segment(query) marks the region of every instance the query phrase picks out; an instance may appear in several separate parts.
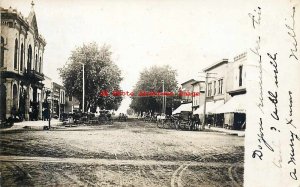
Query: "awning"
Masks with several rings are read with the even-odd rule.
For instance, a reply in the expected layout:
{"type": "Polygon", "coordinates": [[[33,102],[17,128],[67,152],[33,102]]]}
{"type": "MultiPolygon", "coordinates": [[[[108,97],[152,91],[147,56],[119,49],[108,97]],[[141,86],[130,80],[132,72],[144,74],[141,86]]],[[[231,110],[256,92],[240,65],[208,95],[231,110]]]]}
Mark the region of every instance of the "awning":
{"type": "Polygon", "coordinates": [[[237,95],[233,97],[222,106],[215,111],[215,113],[246,113],[246,95],[244,94],[240,95],[237,95]]]}
{"type": "Polygon", "coordinates": [[[192,111],[192,103],[185,103],[187,104],[182,104],[176,109],[171,113],[173,114],[181,113],[181,111],[192,111]]]}
{"type": "MultiPolygon", "coordinates": [[[[224,104],[224,100],[220,100],[216,101],[206,102],[206,114],[215,113],[215,110],[224,104]]],[[[204,105],[204,104],[202,105],[197,109],[192,113],[195,114],[203,115],[204,105]]]]}

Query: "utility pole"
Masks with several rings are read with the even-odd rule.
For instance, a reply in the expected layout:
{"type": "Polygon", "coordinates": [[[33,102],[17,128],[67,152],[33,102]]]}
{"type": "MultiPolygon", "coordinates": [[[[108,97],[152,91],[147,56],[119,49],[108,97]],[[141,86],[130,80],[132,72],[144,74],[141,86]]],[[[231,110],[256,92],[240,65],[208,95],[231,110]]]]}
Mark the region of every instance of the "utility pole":
{"type": "Polygon", "coordinates": [[[208,73],[206,73],[205,80],[205,95],[204,100],[203,115],[203,128],[202,126],[203,130],[205,129],[206,117],[206,101],[208,86],[207,88],[208,77],[208,73]]]}
{"type": "Polygon", "coordinates": [[[162,113],[165,113],[165,102],[164,89],[164,80],[162,80],[162,85],[163,93],[162,97],[163,95],[162,99],[163,97],[162,108],[162,113]]]}
{"type": "Polygon", "coordinates": [[[82,65],[83,65],[83,106],[82,104],[83,110],[83,114],[85,110],[85,74],[84,76],[85,72],[85,68],[84,67],[85,67],[83,63],[82,65]]]}
{"type": "Polygon", "coordinates": [[[85,83],[84,85],[85,81],[84,70],[85,70],[84,65],[83,63],[79,63],[82,64],[83,68],[83,79],[82,77],[83,81],[83,87],[82,102],[82,112],[84,113],[85,109],[84,105],[85,106],[84,104],[85,92],[85,83]]]}
{"type": "Polygon", "coordinates": [[[204,114],[203,121],[203,130],[205,129],[206,119],[206,100],[208,89],[208,85],[207,87],[208,83],[208,78],[216,78],[214,77],[209,77],[209,74],[218,74],[216,73],[211,73],[207,72],[205,78],[205,94],[204,101],[203,116],[204,114]]]}

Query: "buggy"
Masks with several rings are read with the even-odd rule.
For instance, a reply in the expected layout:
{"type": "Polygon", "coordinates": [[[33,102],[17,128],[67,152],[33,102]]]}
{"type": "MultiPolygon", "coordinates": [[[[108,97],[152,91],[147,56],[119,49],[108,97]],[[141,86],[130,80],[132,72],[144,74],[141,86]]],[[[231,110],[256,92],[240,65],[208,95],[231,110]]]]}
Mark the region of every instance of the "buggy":
{"type": "Polygon", "coordinates": [[[181,111],[180,115],[179,116],[177,127],[177,129],[178,129],[187,130],[185,129],[191,130],[191,128],[193,125],[192,117],[192,113],[188,111],[181,111]]]}

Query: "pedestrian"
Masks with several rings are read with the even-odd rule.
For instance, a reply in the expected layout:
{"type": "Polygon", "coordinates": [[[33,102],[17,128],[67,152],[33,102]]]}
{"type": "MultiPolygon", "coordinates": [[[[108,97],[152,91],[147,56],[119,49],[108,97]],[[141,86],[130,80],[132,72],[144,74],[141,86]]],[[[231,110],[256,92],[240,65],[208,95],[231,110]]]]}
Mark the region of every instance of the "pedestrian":
{"type": "Polygon", "coordinates": [[[32,107],[30,105],[29,110],[29,120],[32,121],[32,107]]]}
{"type": "Polygon", "coordinates": [[[42,120],[45,121],[45,108],[43,108],[42,113],[42,120]]]}

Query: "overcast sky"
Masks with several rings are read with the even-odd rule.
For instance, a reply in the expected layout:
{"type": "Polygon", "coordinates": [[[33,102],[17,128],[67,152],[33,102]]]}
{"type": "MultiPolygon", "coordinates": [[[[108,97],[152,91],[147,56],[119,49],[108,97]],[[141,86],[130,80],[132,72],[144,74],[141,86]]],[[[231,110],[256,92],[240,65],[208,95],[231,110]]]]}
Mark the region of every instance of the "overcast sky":
{"type": "MultiPolygon", "coordinates": [[[[95,41],[100,45],[109,44],[113,53],[113,59],[122,71],[123,81],[121,87],[125,90],[131,91],[139,76],[139,72],[145,68],[155,64],[160,65],[168,64],[178,71],[178,82],[181,83],[191,78],[199,79],[199,72],[208,65],[225,58],[230,58],[246,50],[247,38],[245,32],[250,29],[248,12],[252,10],[251,6],[247,6],[245,1],[237,0],[203,0],[199,1],[193,0],[182,1],[170,0],[155,0],[151,1],[141,0],[112,0],[108,1],[92,0],[36,0],[34,7],[37,18],[39,32],[47,41],[46,49],[44,53],[44,73],[57,82],[61,83],[57,69],[65,64],[72,50],[83,44],[95,41]]],[[[31,9],[31,0],[2,0],[1,5],[5,8],[11,6],[27,16],[31,9]]]]}

